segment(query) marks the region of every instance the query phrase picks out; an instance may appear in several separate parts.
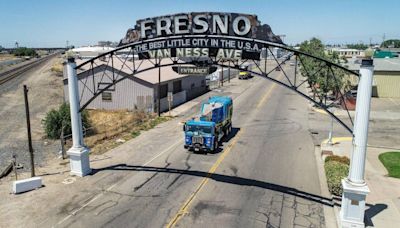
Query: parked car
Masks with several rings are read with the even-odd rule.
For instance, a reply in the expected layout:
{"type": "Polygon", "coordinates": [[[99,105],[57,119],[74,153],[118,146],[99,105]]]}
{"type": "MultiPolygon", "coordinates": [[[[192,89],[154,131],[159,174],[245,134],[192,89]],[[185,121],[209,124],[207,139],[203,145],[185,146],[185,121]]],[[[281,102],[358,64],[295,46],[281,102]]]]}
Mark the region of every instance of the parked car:
{"type": "Polygon", "coordinates": [[[239,73],[239,79],[247,79],[251,77],[251,74],[247,71],[249,66],[243,66],[245,67],[241,67],[241,69],[239,73]]]}

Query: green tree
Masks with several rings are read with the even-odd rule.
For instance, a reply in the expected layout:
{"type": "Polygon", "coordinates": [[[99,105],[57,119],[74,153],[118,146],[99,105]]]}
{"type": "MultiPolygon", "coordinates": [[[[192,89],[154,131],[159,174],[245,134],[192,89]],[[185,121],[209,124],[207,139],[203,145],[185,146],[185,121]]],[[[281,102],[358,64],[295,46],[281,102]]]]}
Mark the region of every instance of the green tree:
{"type": "Polygon", "coordinates": [[[37,54],[36,51],[30,48],[22,47],[15,49],[13,52],[14,55],[17,56],[29,56],[33,57],[38,55],[37,54]]]}
{"type": "Polygon", "coordinates": [[[400,40],[398,39],[390,39],[392,40],[387,40],[382,43],[381,46],[383,48],[390,48],[388,47],[395,48],[400,48],[400,40]]]}
{"type": "Polygon", "coordinates": [[[360,50],[364,50],[368,48],[368,45],[361,43],[357,44],[349,44],[348,43],[347,48],[360,50]]]}
{"type": "MultiPolygon", "coordinates": [[[[306,76],[309,84],[314,91],[314,97],[317,93],[320,102],[322,102],[325,96],[329,93],[335,96],[338,94],[339,90],[343,89],[349,84],[348,80],[345,80],[345,73],[341,70],[332,66],[331,70],[326,64],[319,60],[309,57],[302,57],[302,67],[299,69],[302,75],[306,76]]],[[[325,47],[320,40],[316,38],[313,38],[308,41],[305,41],[300,44],[300,50],[307,53],[312,55],[329,61],[335,63],[340,64],[340,59],[338,53],[334,52],[331,54],[327,54],[325,51],[325,47]]]]}
{"type": "MultiPolygon", "coordinates": [[[[61,130],[64,129],[64,135],[68,135],[72,133],[71,125],[70,112],[70,108],[68,104],[67,103],[63,103],[58,109],[59,110],[54,109],[50,110],[42,121],[43,126],[46,134],[48,138],[53,139],[59,139],[61,135],[61,130]]],[[[85,128],[91,127],[90,126],[88,116],[88,114],[85,110],[81,113],[82,119],[82,123],[85,128]]]]}

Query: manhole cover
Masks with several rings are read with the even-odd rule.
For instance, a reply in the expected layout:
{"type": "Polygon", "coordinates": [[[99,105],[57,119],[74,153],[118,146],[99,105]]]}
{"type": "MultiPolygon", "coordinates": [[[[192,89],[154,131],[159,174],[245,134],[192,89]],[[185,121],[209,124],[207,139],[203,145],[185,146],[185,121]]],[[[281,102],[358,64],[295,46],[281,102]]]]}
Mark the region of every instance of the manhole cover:
{"type": "Polygon", "coordinates": [[[76,180],[76,178],[74,177],[69,177],[63,180],[65,181],[61,182],[64,184],[71,184],[75,182],[76,180]]]}

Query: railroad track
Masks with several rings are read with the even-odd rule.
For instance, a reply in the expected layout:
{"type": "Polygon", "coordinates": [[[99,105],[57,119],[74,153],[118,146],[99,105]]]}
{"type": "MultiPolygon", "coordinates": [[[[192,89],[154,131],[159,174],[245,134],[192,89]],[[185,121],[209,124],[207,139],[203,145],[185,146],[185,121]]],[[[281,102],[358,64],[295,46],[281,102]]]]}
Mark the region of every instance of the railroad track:
{"type": "Polygon", "coordinates": [[[42,63],[60,53],[58,52],[56,52],[41,58],[28,63],[17,67],[6,71],[1,73],[0,74],[0,85],[12,79],[29,70],[37,66],[42,63]]]}

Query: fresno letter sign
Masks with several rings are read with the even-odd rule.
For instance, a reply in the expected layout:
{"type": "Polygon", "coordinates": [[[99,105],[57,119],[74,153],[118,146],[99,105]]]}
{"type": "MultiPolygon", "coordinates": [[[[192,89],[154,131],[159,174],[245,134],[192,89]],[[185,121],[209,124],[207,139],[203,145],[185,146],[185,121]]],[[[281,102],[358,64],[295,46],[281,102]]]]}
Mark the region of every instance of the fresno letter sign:
{"type": "Polygon", "coordinates": [[[154,58],[183,57],[198,57],[202,56],[215,57],[222,59],[258,59],[262,48],[259,44],[250,40],[244,40],[239,38],[245,38],[256,39],[283,44],[279,37],[275,36],[268,25],[262,25],[255,15],[231,13],[209,12],[193,12],[193,13],[169,15],[138,20],[134,29],[129,29],[124,39],[121,40],[120,46],[130,43],[141,41],[134,49],[141,59],[154,58]]]}
{"type": "Polygon", "coordinates": [[[252,27],[259,25],[257,18],[257,16],[253,15],[218,13],[191,13],[189,14],[179,14],[138,20],[135,29],[140,32],[140,39],[156,38],[162,36],[184,35],[191,34],[203,34],[226,35],[231,35],[247,37],[251,37],[252,27]]]}

